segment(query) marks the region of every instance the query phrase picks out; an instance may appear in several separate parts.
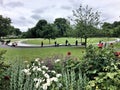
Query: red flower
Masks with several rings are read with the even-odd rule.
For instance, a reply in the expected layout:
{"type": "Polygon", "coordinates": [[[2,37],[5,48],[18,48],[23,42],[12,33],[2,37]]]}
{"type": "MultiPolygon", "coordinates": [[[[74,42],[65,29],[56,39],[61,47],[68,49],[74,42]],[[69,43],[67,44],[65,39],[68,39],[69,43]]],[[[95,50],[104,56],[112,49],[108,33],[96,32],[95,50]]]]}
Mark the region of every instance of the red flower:
{"type": "Polygon", "coordinates": [[[113,43],[110,43],[110,45],[113,45],[113,43]]]}
{"type": "Polygon", "coordinates": [[[71,52],[67,52],[67,55],[70,56],[71,54],[71,52]]]}
{"type": "Polygon", "coordinates": [[[120,54],[120,52],[114,52],[115,57],[116,56],[119,56],[120,54]]]}
{"type": "Polygon", "coordinates": [[[10,76],[4,76],[5,81],[6,80],[10,80],[10,76]]]}

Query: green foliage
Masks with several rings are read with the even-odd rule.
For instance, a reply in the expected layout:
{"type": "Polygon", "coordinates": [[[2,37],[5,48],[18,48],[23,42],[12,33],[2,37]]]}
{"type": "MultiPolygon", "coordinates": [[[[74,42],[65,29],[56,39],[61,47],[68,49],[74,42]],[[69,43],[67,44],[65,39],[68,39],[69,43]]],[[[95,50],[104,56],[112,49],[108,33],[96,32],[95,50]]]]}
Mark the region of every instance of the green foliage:
{"type": "Polygon", "coordinates": [[[44,62],[40,62],[38,58],[36,60],[30,63],[26,62],[28,61],[22,62],[20,60],[16,60],[16,62],[10,66],[10,67],[5,74],[5,76],[9,77],[9,79],[4,79],[4,82],[8,81],[9,83],[4,85],[2,88],[2,90],[59,90],[59,88],[62,88],[57,86],[60,85],[59,80],[57,80],[61,78],[61,74],[56,72],[55,70],[51,70],[46,66],[42,63],[44,62]]]}
{"type": "Polygon", "coordinates": [[[87,37],[92,36],[92,35],[94,31],[92,31],[96,29],[94,28],[99,25],[98,24],[101,22],[99,20],[100,16],[98,11],[94,12],[96,11],[92,11],[94,10],[91,8],[90,9],[88,5],[84,7],[85,6],[80,5],[78,9],[74,10],[73,9],[73,13],[74,19],[73,19],[75,22],[76,29],[77,31],[76,32],[78,37],[82,37],[87,36],[87,37]]]}
{"type": "Polygon", "coordinates": [[[4,18],[1,14],[0,17],[0,38],[1,36],[5,36],[9,33],[8,32],[10,25],[11,21],[10,18],[4,18]]]}
{"type": "Polygon", "coordinates": [[[73,70],[69,70],[71,71],[67,70],[63,72],[62,75],[62,86],[63,84],[62,90],[86,90],[87,88],[86,87],[88,84],[88,80],[86,76],[87,75],[83,75],[80,70],[78,70],[77,75],[76,77],[76,72],[73,70]]]}
{"type": "Polygon", "coordinates": [[[104,35],[105,33],[105,37],[107,35],[108,36],[119,37],[120,35],[120,29],[119,31],[120,25],[120,21],[114,21],[113,23],[109,23],[105,22],[104,23],[102,26],[103,31],[102,29],[103,33],[104,35]]]}
{"type": "Polygon", "coordinates": [[[99,75],[97,74],[100,72],[104,72],[104,67],[106,67],[110,65],[112,64],[110,63],[114,63],[116,59],[116,56],[115,58],[113,51],[114,53],[113,48],[110,47],[106,48],[101,48],[103,49],[95,47],[91,45],[86,49],[86,55],[84,56],[84,60],[82,62],[81,66],[84,73],[86,73],[86,74],[89,78],[91,80],[95,79],[93,78],[99,75]]]}
{"type": "Polygon", "coordinates": [[[68,29],[70,28],[70,24],[68,20],[64,18],[56,18],[54,22],[54,23],[57,28],[58,33],[58,37],[62,37],[67,36],[67,32],[69,32],[68,29]]]}
{"type": "Polygon", "coordinates": [[[104,68],[104,72],[99,72],[97,77],[94,78],[94,80],[90,81],[88,87],[91,87],[95,89],[96,88],[102,90],[100,89],[105,90],[119,90],[120,86],[120,63],[110,63],[112,64],[105,67],[104,68]]]}
{"type": "Polygon", "coordinates": [[[115,54],[114,56],[114,50],[113,48],[109,46],[105,48],[99,48],[93,47],[91,44],[86,50],[86,55],[84,56],[84,60],[82,62],[80,66],[83,73],[85,73],[87,77],[88,77],[90,81],[89,80],[89,85],[87,85],[87,89],[92,88],[92,90],[118,90],[120,85],[120,67],[119,58],[116,58],[115,54]]]}
{"type": "Polygon", "coordinates": [[[119,37],[120,37],[120,25],[118,26],[117,27],[112,30],[114,30],[112,34],[114,35],[112,36],[119,37]]]}
{"type": "Polygon", "coordinates": [[[50,39],[55,39],[56,38],[57,30],[53,27],[55,26],[51,24],[47,24],[47,26],[46,24],[44,28],[43,26],[44,31],[43,34],[43,38],[48,39],[49,39],[49,45],[50,43],[50,39]]]}
{"type": "Polygon", "coordinates": [[[0,90],[3,84],[2,83],[2,79],[4,76],[4,74],[3,74],[6,70],[8,67],[8,65],[4,64],[4,60],[3,62],[4,58],[3,56],[6,52],[6,50],[0,50],[0,90]]]}

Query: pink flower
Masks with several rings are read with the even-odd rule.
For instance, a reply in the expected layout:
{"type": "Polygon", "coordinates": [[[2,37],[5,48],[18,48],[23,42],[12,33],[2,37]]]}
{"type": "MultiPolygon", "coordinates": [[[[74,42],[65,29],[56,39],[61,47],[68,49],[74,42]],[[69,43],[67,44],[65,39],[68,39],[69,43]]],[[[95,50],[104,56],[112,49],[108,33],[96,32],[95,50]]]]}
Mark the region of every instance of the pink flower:
{"type": "Polygon", "coordinates": [[[114,52],[115,57],[116,56],[119,56],[120,54],[120,52],[114,52]]]}

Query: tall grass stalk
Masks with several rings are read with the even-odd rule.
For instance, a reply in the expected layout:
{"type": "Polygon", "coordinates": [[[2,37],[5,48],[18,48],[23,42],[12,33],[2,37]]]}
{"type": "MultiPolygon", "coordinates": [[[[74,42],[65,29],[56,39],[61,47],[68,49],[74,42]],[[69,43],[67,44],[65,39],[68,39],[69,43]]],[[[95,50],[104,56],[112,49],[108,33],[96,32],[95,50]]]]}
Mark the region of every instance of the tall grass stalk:
{"type": "Polygon", "coordinates": [[[86,76],[82,74],[80,70],[76,73],[74,70],[66,70],[68,71],[63,71],[63,75],[62,73],[63,76],[62,81],[64,89],[61,90],[86,90],[86,86],[88,83],[87,77],[86,76]]]}

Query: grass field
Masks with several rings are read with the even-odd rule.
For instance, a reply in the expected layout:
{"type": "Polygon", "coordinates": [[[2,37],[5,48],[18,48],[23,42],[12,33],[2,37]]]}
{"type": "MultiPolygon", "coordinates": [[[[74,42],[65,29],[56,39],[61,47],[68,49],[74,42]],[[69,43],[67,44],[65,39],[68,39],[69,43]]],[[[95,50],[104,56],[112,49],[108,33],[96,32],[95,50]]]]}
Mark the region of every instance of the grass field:
{"type": "MultiPolygon", "coordinates": [[[[68,40],[70,44],[75,44],[75,42],[77,39],[80,44],[81,40],[80,38],[58,38],[56,39],[51,39],[50,41],[51,43],[50,44],[54,44],[55,41],[60,44],[65,44],[65,41],[68,40]]],[[[44,44],[49,44],[49,41],[48,39],[42,39],[38,38],[36,39],[28,39],[28,40],[23,42],[23,43],[30,44],[35,44],[40,45],[42,40],[44,44]]],[[[104,41],[104,42],[108,41],[115,40],[115,38],[88,38],[88,44],[97,43],[100,41],[104,41]]],[[[84,39],[81,41],[84,42],[84,39]]]]}
{"type": "Polygon", "coordinates": [[[5,60],[7,61],[16,60],[18,58],[22,58],[26,60],[32,60],[36,58],[45,58],[50,57],[55,55],[59,56],[60,55],[67,56],[67,52],[71,52],[71,56],[76,58],[80,58],[82,57],[84,53],[82,53],[86,50],[84,48],[80,47],[60,47],[56,48],[52,47],[53,48],[0,48],[0,50],[7,50],[6,54],[5,55],[5,60]]]}

